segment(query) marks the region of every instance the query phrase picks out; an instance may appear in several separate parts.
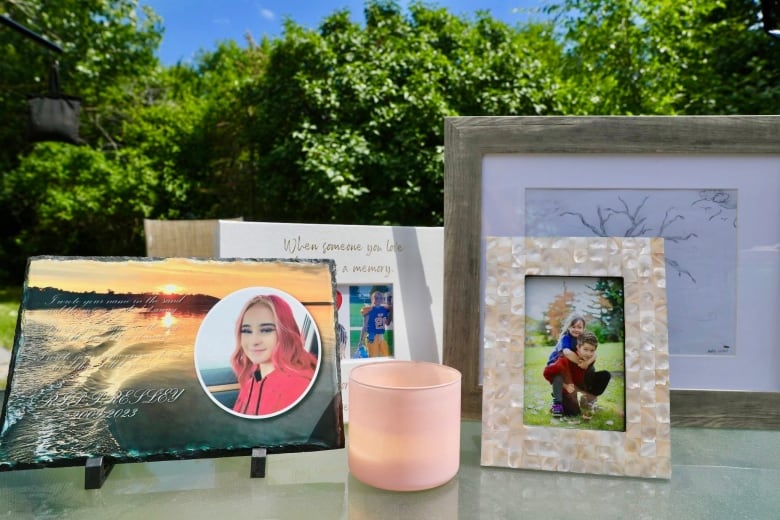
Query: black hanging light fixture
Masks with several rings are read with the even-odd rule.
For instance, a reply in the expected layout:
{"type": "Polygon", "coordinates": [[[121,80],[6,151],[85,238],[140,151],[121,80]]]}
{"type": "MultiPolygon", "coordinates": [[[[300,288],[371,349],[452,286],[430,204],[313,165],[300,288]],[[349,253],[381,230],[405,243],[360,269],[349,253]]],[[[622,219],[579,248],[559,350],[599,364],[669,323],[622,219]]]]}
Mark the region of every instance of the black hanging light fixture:
{"type": "MultiPolygon", "coordinates": [[[[59,63],[55,60],[52,64],[49,71],[49,91],[44,94],[28,95],[29,117],[29,137],[32,142],[49,141],[58,141],[73,144],[84,144],[79,135],[79,120],[81,101],[79,97],[67,95],[60,91],[59,78],[59,63]]],[[[0,15],[0,23],[16,31],[40,45],[59,54],[63,54],[63,49],[59,46],[5,15],[0,15]]]]}

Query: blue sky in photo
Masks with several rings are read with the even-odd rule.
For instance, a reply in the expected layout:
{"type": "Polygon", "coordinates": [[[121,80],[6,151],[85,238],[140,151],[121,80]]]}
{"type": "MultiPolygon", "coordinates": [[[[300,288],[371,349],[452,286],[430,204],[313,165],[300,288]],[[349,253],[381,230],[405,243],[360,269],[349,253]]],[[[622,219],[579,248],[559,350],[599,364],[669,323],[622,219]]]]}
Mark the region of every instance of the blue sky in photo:
{"type": "MultiPolygon", "coordinates": [[[[305,27],[316,29],[325,18],[337,10],[346,9],[350,11],[355,22],[363,23],[364,0],[147,0],[143,2],[163,18],[164,36],[157,55],[165,65],[172,65],[178,62],[192,62],[199,51],[213,49],[219,41],[234,40],[241,46],[246,46],[246,35],[250,34],[254,40],[259,42],[263,36],[274,37],[282,36],[284,20],[288,18],[305,27]]],[[[427,5],[446,8],[455,14],[473,18],[475,11],[486,10],[495,18],[513,26],[532,17],[542,17],[534,12],[547,4],[547,0],[487,0],[477,1],[455,0],[426,2],[427,5]]],[[[399,5],[406,6],[411,2],[400,0],[399,5]]]]}

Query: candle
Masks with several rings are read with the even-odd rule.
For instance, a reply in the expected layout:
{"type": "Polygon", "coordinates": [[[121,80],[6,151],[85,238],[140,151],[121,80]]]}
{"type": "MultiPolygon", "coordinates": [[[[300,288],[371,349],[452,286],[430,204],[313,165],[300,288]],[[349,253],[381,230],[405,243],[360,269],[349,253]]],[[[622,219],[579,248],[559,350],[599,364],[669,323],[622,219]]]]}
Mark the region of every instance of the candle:
{"type": "Polygon", "coordinates": [[[350,372],[348,460],[350,472],[364,483],[383,489],[399,491],[409,491],[433,488],[451,480],[458,471],[460,459],[460,412],[461,374],[453,368],[433,363],[409,361],[387,361],[358,366],[350,372]]]}
{"type": "Polygon", "coordinates": [[[373,520],[402,518],[408,520],[453,519],[457,520],[461,515],[459,511],[459,478],[454,478],[445,484],[425,492],[409,493],[392,492],[368,486],[351,475],[347,480],[348,512],[347,519],[352,520],[373,520]]]}

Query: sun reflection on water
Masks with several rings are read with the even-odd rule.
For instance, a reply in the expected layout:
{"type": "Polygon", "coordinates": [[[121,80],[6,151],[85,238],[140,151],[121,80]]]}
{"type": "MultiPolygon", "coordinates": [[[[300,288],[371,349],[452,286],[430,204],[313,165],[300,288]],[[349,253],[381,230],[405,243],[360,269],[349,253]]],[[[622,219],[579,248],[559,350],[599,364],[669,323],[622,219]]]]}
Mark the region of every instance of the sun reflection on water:
{"type": "Polygon", "coordinates": [[[169,332],[171,327],[176,324],[177,320],[170,311],[166,311],[164,316],[161,317],[161,322],[163,327],[169,332]]]}

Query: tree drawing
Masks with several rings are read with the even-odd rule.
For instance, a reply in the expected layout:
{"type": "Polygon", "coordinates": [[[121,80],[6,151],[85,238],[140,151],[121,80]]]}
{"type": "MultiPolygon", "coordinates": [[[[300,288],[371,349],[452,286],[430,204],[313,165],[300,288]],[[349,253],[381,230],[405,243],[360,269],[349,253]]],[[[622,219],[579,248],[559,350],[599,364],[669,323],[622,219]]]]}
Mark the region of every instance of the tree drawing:
{"type": "MultiPolygon", "coordinates": [[[[676,222],[685,220],[685,216],[672,206],[665,211],[661,220],[654,225],[648,220],[648,216],[643,212],[650,197],[646,196],[633,208],[622,197],[618,195],[619,207],[605,207],[600,205],[596,207],[596,221],[589,220],[582,212],[564,211],[558,214],[562,216],[573,216],[579,219],[580,223],[595,235],[603,237],[617,236],[628,237],[643,237],[653,236],[662,237],[667,241],[676,243],[693,239],[697,237],[697,233],[674,233],[671,229],[676,222]],[[609,223],[610,230],[606,229],[609,223]]],[[[689,270],[667,255],[665,264],[680,277],[686,276],[695,284],[696,280],[689,270]]],[[[712,199],[701,198],[699,202],[712,199]]]]}
{"type": "MultiPolygon", "coordinates": [[[[736,294],[738,241],[737,234],[739,194],[737,189],[705,188],[530,188],[525,190],[524,219],[521,223],[527,236],[636,237],[659,237],[665,240],[665,263],[669,310],[668,325],[674,354],[718,354],[735,352],[722,346],[736,342],[736,294]]],[[[603,335],[613,337],[619,329],[617,320],[607,319],[603,335]]],[[[593,324],[599,322],[597,313],[591,311],[596,319],[593,324]]],[[[603,309],[609,308],[602,300],[603,309]]]]}
{"type": "Polygon", "coordinates": [[[700,198],[690,204],[696,206],[703,208],[708,217],[709,222],[716,219],[724,221],[731,221],[733,226],[737,228],[737,220],[736,215],[737,201],[736,196],[732,196],[732,194],[722,190],[699,190],[699,196],[700,198]]]}

